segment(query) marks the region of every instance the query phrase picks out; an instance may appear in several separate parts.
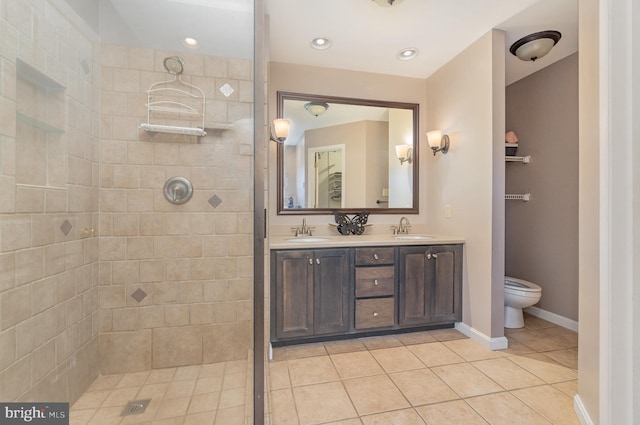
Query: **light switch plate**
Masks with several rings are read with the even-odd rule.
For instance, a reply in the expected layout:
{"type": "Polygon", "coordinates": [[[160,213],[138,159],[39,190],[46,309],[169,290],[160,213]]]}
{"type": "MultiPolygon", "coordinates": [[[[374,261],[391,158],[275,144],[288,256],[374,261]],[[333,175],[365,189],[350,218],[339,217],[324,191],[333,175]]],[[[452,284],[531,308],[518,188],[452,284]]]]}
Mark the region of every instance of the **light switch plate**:
{"type": "Polygon", "coordinates": [[[445,218],[451,218],[452,214],[451,210],[451,206],[450,204],[446,204],[444,207],[444,214],[445,218]]]}

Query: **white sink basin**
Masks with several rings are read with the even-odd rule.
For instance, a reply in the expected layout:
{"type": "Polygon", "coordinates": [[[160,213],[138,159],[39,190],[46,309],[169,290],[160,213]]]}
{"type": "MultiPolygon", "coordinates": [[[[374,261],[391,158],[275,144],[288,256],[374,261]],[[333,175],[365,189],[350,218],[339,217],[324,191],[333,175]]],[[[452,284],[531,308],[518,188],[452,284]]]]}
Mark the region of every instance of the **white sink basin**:
{"type": "Polygon", "coordinates": [[[429,240],[434,239],[434,237],[426,235],[419,235],[403,234],[401,235],[393,235],[394,240],[395,239],[404,240],[429,240]]]}
{"type": "Polygon", "coordinates": [[[320,237],[293,237],[295,238],[290,238],[286,240],[289,242],[306,243],[319,242],[328,241],[329,239],[330,238],[320,237]]]}

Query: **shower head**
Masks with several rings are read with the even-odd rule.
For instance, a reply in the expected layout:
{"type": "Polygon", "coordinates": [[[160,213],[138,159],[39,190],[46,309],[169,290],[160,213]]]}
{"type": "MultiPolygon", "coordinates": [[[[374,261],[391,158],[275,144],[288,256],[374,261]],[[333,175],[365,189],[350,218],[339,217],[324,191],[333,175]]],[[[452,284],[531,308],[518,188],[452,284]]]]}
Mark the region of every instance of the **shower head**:
{"type": "Polygon", "coordinates": [[[184,61],[180,57],[176,56],[171,56],[165,58],[163,63],[166,70],[171,74],[175,75],[179,75],[183,73],[184,67],[184,61]]]}

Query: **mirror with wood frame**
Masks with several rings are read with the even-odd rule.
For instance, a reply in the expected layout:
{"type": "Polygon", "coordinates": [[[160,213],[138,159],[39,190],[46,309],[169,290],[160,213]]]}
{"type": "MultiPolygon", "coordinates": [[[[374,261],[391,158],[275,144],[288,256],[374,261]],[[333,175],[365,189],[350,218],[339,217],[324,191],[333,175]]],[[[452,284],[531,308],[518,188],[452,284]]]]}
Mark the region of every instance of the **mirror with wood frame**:
{"type": "Polygon", "coordinates": [[[289,119],[291,123],[288,137],[284,143],[278,144],[277,161],[277,198],[279,215],[300,214],[331,214],[336,211],[347,213],[367,211],[373,214],[405,214],[418,213],[418,122],[419,104],[283,92],[277,92],[278,117],[289,119]]]}

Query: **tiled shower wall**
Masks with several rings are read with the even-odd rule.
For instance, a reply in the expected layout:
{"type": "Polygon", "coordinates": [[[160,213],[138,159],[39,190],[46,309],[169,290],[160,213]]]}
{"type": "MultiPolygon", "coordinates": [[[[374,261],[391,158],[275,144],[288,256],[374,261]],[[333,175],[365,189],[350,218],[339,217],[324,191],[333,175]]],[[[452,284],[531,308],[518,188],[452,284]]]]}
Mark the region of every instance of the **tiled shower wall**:
{"type": "Polygon", "coordinates": [[[58,0],[0,1],[0,382],[0,401],[74,401],[98,375],[98,240],[93,231],[98,225],[98,201],[99,53],[97,38],[64,3],[58,0]]]}
{"type": "Polygon", "coordinates": [[[99,345],[101,372],[115,373],[192,364],[245,359],[251,346],[252,318],[253,231],[252,114],[253,89],[251,61],[179,53],[185,63],[183,80],[204,90],[206,97],[206,126],[208,135],[204,137],[146,133],[137,126],[147,121],[146,91],[151,84],[172,78],[163,67],[164,58],[177,53],[104,44],[102,48],[99,253],[99,345]],[[172,205],[163,197],[163,184],[172,176],[187,177],[195,188],[192,199],[183,205],[172,205]]]}
{"type": "Polygon", "coordinates": [[[252,127],[250,118],[252,97],[251,64],[247,61],[186,55],[185,79],[203,88],[207,95],[207,138],[150,136],[137,129],[146,118],[146,89],[151,82],[167,78],[161,60],[170,53],[105,45],[103,56],[96,34],[61,0],[0,0],[0,275],[0,400],[75,401],[100,373],[246,358],[250,345],[252,310],[252,127]],[[166,178],[175,175],[191,178],[195,196],[184,206],[172,206],[160,194],[166,178]],[[228,97],[218,90],[226,83],[234,90],[228,97]]]}

